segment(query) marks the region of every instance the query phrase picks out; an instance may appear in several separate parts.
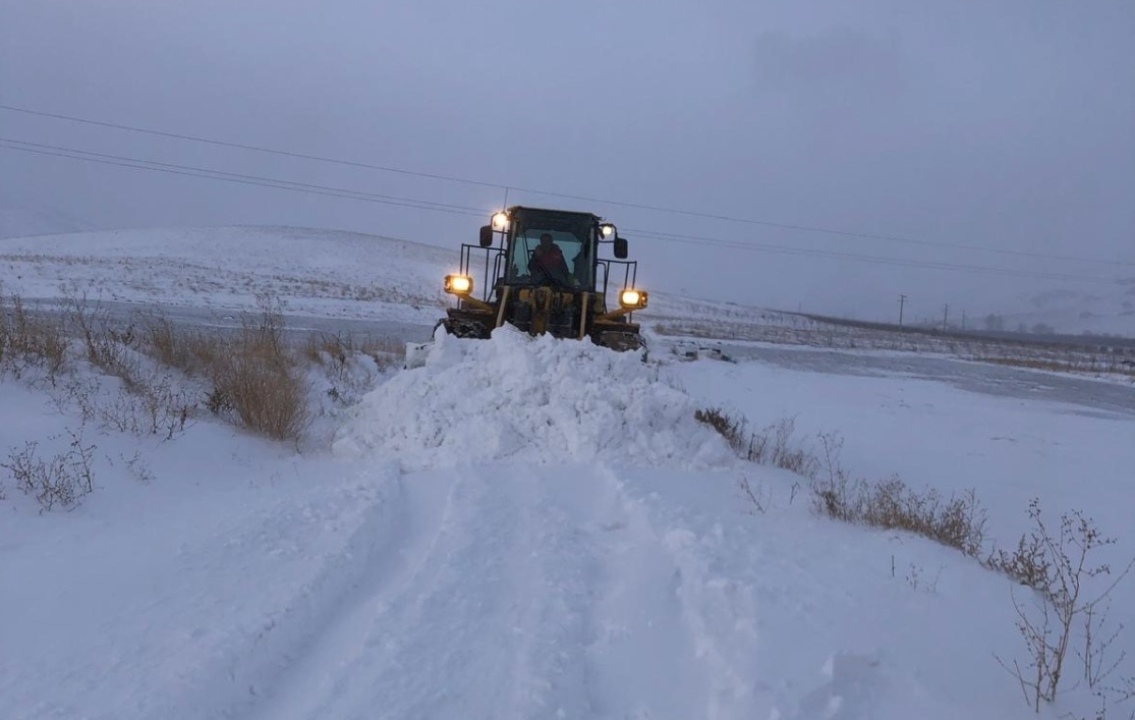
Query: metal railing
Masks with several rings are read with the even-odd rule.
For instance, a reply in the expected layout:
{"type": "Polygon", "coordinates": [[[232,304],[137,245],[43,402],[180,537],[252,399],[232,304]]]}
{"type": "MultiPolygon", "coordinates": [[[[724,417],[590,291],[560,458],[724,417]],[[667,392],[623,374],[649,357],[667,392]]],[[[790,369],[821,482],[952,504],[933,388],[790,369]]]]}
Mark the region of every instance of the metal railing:
{"type": "MultiPolygon", "coordinates": [[[[496,288],[497,280],[503,277],[502,268],[507,259],[505,248],[495,246],[487,248],[471,244],[462,244],[460,252],[460,273],[474,279],[475,284],[480,282],[481,293],[473,292],[485,302],[490,302],[496,288]],[[473,274],[473,251],[484,254],[483,266],[479,278],[473,274]]],[[[613,278],[617,281],[621,268],[622,284],[615,289],[620,292],[624,289],[634,288],[637,280],[637,260],[602,259],[596,260],[596,279],[595,290],[606,298],[613,278]]]]}

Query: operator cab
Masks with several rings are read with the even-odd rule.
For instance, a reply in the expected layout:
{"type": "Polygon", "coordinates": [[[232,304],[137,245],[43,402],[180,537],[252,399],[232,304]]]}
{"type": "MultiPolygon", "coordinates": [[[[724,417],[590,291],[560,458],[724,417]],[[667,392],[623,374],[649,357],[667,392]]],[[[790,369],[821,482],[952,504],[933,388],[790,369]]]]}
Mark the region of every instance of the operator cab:
{"type": "Polygon", "coordinates": [[[517,208],[511,213],[506,242],[507,263],[504,282],[510,285],[558,285],[574,290],[595,291],[596,250],[599,237],[599,222],[594,215],[583,213],[570,213],[562,211],[542,211],[537,209],[517,208]],[[552,243],[561,252],[566,264],[566,279],[542,271],[534,259],[544,234],[550,235],[552,243]]]}

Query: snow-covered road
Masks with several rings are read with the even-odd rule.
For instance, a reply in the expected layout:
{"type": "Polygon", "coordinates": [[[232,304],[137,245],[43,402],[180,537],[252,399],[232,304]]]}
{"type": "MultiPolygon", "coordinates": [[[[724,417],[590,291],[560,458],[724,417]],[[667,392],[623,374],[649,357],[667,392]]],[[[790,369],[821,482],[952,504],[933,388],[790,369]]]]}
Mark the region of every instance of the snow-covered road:
{"type": "Polygon", "coordinates": [[[750,703],[752,677],[735,678],[727,658],[704,657],[726,645],[755,644],[752,613],[729,613],[728,627],[714,627],[697,601],[705,586],[682,590],[683,547],[655,529],[643,508],[626,496],[614,471],[601,466],[525,467],[510,465],[457,473],[421,472],[402,479],[404,510],[399,517],[399,543],[378,559],[317,641],[274,684],[252,717],[272,719],[458,717],[723,717],[750,703]],[[715,659],[726,672],[719,676],[712,672],[715,659]]]}

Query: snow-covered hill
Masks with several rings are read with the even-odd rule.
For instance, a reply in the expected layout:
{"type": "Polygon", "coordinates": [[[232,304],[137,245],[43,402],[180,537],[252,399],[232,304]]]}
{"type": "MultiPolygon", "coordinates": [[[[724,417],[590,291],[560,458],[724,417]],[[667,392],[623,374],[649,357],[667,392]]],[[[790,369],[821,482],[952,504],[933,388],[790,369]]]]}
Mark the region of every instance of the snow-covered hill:
{"type": "Polygon", "coordinates": [[[93,230],[92,224],[68,214],[58,209],[46,207],[8,194],[0,193],[0,239],[18,237],[52,234],[83,232],[93,230]]]}
{"type": "MultiPolygon", "coordinates": [[[[431,327],[452,300],[441,291],[443,275],[458,271],[459,249],[433,246],[376,235],[301,228],[256,226],[250,227],[156,228],[0,239],[0,282],[6,291],[30,299],[58,298],[63,287],[71,294],[116,301],[231,310],[255,309],[260,298],[269,296],[284,303],[288,312],[298,315],[400,321],[431,327]]],[[[779,314],[732,304],[652,292],[650,310],[637,318],[648,323],[660,318],[705,319],[744,323],[779,314]]]]}
{"type": "Polygon", "coordinates": [[[455,266],[457,255],[444,249],[386,237],[338,231],[259,226],[245,227],[144,229],[70,234],[0,240],[0,279],[7,291],[29,299],[58,298],[62,291],[107,300],[233,310],[254,309],[265,296],[283,302],[290,313],[327,317],[345,317],[433,323],[445,302],[440,279],[455,266]]]}
{"type": "Polygon", "coordinates": [[[1030,329],[1039,324],[1047,325],[1063,333],[1114,334],[1135,338],[1135,276],[1127,280],[1106,285],[1098,285],[1089,290],[1057,289],[1025,297],[1017,306],[1009,308],[1004,317],[1005,329],[1012,330],[1022,325],[1030,329]]]}

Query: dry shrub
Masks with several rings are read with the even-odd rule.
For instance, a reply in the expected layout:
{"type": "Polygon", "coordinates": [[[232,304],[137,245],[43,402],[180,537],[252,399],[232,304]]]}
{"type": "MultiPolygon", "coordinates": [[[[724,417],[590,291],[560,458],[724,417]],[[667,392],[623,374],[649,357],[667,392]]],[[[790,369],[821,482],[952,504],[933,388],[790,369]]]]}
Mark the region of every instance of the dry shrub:
{"type": "MultiPolygon", "coordinates": [[[[177,327],[168,317],[158,315],[147,318],[143,323],[141,349],[162,364],[179,370],[187,375],[205,377],[211,386],[204,404],[211,412],[240,426],[274,439],[298,440],[309,420],[307,387],[293,351],[285,342],[283,317],[279,313],[265,310],[256,320],[245,319],[240,330],[232,336],[177,327]]],[[[158,426],[165,429],[180,422],[180,414],[169,415],[158,413],[158,426]]],[[[147,406],[144,418],[148,427],[151,419],[147,406]]],[[[129,414],[119,413],[130,421],[129,414]]]]}
{"type": "Polygon", "coordinates": [[[985,514],[972,490],[959,497],[953,496],[945,500],[933,489],[920,494],[897,477],[872,483],[860,480],[852,481],[844,474],[832,480],[818,481],[813,488],[813,507],[821,514],[846,522],[857,523],[889,530],[900,530],[917,534],[958,550],[971,557],[978,557],[984,544],[985,514]]]}
{"type": "Polygon", "coordinates": [[[819,434],[823,454],[818,455],[805,447],[792,445],[795,419],[787,418],[766,427],[759,433],[746,434],[744,420],[732,417],[719,408],[696,410],[694,418],[720,433],[733,449],[748,460],[785,469],[812,479],[813,507],[817,512],[842,521],[911,532],[959,550],[974,558],[981,552],[984,539],[985,515],[972,490],[962,496],[944,499],[933,489],[920,494],[897,477],[873,483],[851,479],[838,460],[843,440],[834,434],[819,434]]]}
{"type": "Polygon", "coordinates": [[[219,413],[229,410],[237,417],[242,426],[275,439],[297,440],[301,436],[309,418],[307,407],[307,391],[301,375],[294,368],[273,366],[265,363],[256,354],[242,352],[224,363],[215,376],[215,388],[209,399],[210,406],[219,413]]]}
{"type": "Polygon", "coordinates": [[[823,456],[816,461],[823,472],[813,476],[813,507],[816,512],[838,520],[891,530],[901,530],[919,535],[956,549],[971,557],[979,557],[984,545],[986,515],[973,490],[945,499],[934,489],[919,493],[896,476],[876,482],[853,480],[839,462],[842,440],[836,436],[820,434],[823,456]]]}
{"type": "Polygon", "coordinates": [[[732,449],[745,459],[755,463],[770,465],[812,478],[818,467],[818,459],[804,447],[793,447],[792,438],[795,431],[795,418],[786,418],[767,426],[757,433],[748,433],[746,419],[733,417],[720,408],[697,409],[694,414],[695,419],[711,427],[723,437],[732,449]]]}
{"type": "Polygon", "coordinates": [[[18,489],[36,499],[43,511],[48,511],[57,506],[68,509],[77,505],[83,497],[93,491],[93,477],[92,462],[95,445],[83,445],[81,427],[79,432],[67,431],[71,438],[70,449],[47,460],[41,459],[37,453],[38,444],[33,441],[26,443],[22,451],[12,451],[8,463],[0,463],[0,468],[6,469],[15,481],[18,489]]]}
{"type": "MultiPolygon", "coordinates": [[[[1122,625],[1113,631],[1106,627],[1111,594],[1117,585],[1135,566],[1135,558],[1121,571],[1113,575],[1109,564],[1094,561],[1097,550],[1115,544],[1115,539],[1104,536],[1094,522],[1079,511],[1062,514],[1057,528],[1051,527],[1044,519],[1037,499],[1030,501],[1029,516],[1036,528],[1021,538],[1016,553],[993,555],[987,563],[993,569],[1009,573],[1036,592],[1031,605],[1012,595],[1017,618],[1016,626],[1025,644],[1026,660],[998,661],[1018,682],[1028,704],[1039,714],[1042,703],[1054,703],[1064,682],[1069,649],[1074,649],[1081,662],[1082,680],[1101,704],[1100,717],[1104,717],[1109,702],[1126,702],[1134,698],[1132,693],[1113,684],[1110,678],[1126,657],[1124,649],[1113,654],[1112,647],[1123,629],[1122,625]],[[1112,576],[1109,583],[1093,591],[1089,586],[1104,576],[1112,576]]],[[[1135,687],[1135,678],[1121,678],[1120,682],[1135,687]]]]}
{"type": "Polygon", "coordinates": [[[163,365],[179,370],[188,375],[196,375],[211,364],[214,359],[221,354],[218,349],[219,339],[200,332],[178,329],[170,319],[160,314],[145,319],[142,326],[142,351],[163,365]]]}
{"type": "Polygon", "coordinates": [[[719,408],[696,409],[694,416],[696,420],[709,426],[724,438],[731,448],[738,453],[744,453],[747,443],[745,432],[746,422],[742,419],[735,419],[719,408]]]}
{"type": "Polygon", "coordinates": [[[66,364],[68,344],[64,324],[59,318],[46,314],[31,314],[26,308],[20,297],[14,295],[6,299],[0,295],[0,368],[7,368],[19,376],[29,366],[43,368],[53,383],[66,364]]]}
{"type": "Polygon", "coordinates": [[[241,426],[274,439],[299,440],[310,418],[307,386],[293,354],[284,342],[282,317],[266,312],[257,324],[247,323],[235,338],[221,341],[221,351],[215,358],[209,369],[213,387],[206,404],[215,414],[232,416],[241,426]]]}
{"type": "Polygon", "coordinates": [[[795,432],[795,417],[789,417],[769,425],[759,432],[750,436],[746,453],[748,460],[763,464],[768,464],[807,477],[813,477],[819,467],[819,459],[805,447],[793,447],[792,438],[795,432]]]}
{"type": "Polygon", "coordinates": [[[68,301],[68,321],[81,339],[87,361],[107,375],[119,378],[123,383],[126,394],[137,397],[121,397],[116,404],[123,406],[141,403],[157,404],[164,386],[168,385],[168,379],[161,378],[150,372],[144,372],[139,352],[148,349],[135,324],[118,320],[96,304],[92,305],[83,297],[71,297],[68,301]]]}
{"type": "Polygon", "coordinates": [[[955,548],[972,557],[976,557],[983,548],[985,517],[973,491],[968,491],[960,497],[952,497],[945,501],[934,489],[921,494],[908,487],[900,478],[894,477],[887,480],[860,486],[863,493],[859,499],[860,521],[869,525],[886,529],[898,529],[924,536],[946,546],[955,548]]]}
{"type": "Polygon", "coordinates": [[[1048,592],[1052,570],[1049,559],[1049,553],[1042,539],[1035,534],[1023,534],[1019,540],[1017,548],[1010,552],[1000,549],[994,549],[984,562],[987,567],[1002,573],[1023,585],[1044,593],[1048,592]]]}
{"type": "Polygon", "coordinates": [[[107,403],[91,402],[92,413],[104,427],[136,435],[158,435],[167,440],[171,440],[186,429],[187,424],[197,407],[185,390],[176,387],[169,377],[155,375],[133,388],[127,388],[107,403]]]}

